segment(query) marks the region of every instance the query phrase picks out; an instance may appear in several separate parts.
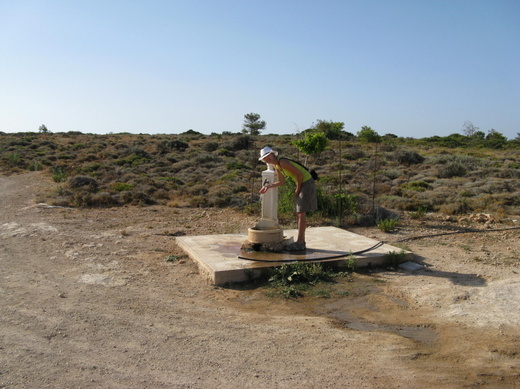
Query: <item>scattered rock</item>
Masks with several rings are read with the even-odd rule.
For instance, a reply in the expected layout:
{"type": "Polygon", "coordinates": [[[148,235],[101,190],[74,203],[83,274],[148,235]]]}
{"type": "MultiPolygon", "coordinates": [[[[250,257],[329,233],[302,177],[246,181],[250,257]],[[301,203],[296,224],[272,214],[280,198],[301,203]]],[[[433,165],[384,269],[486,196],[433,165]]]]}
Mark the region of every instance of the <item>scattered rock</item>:
{"type": "Polygon", "coordinates": [[[490,214],[479,213],[475,214],[471,214],[467,216],[460,217],[458,220],[461,223],[468,222],[483,223],[490,224],[495,222],[495,221],[494,217],[490,214]]]}

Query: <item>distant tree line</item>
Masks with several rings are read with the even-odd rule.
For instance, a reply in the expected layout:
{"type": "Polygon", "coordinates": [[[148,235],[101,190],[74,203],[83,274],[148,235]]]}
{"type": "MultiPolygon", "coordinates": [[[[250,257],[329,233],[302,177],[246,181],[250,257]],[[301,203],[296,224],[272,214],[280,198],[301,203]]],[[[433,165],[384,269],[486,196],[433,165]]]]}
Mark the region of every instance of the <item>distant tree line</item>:
{"type": "MultiPolygon", "coordinates": [[[[422,138],[403,138],[391,133],[380,135],[369,126],[364,126],[355,134],[344,130],[345,123],[318,119],[312,126],[298,134],[296,140],[292,142],[305,156],[316,156],[327,148],[329,141],[353,141],[357,140],[368,143],[378,143],[385,142],[389,143],[398,142],[425,144],[433,146],[452,148],[459,148],[470,147],[496,149],[520,147],[520,131],[515,139],[509,140],[501,133],[492,128],[487,134],[474,125],[470,120],[463,123],[462,134],[454,133],[447,136],[434,136],[422,138]]],[[[238,149],[255,149],[255,139],[266,127],[266,123],[258,113],[249,113],[244,115],[244,121],[241,132],[234,133],[227,131],[222,132],[222,135],[236,135],[240,137],[238,149]]],[[[190,138],[206,136],[204,134],[191,129],[180,134],[190,138]]],[[[46,125],[42,124],[38,129],[39,133],[47,134],[51,133],[46,125]]],[[[69,134],[80,134],[82,133],[69,131],[69,134]]],[[[220,135],[213,132],[211,135],[220,135]]]]}

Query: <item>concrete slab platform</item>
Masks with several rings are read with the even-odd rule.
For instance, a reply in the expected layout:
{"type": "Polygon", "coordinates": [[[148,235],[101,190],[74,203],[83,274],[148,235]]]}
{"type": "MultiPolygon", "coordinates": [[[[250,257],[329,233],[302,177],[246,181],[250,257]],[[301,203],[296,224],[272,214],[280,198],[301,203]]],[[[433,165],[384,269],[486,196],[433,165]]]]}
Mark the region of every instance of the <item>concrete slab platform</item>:
{"type": "MultiPolygon", "coordinates": [[[[356,257],[358,267],[375,266],[383,263],[385,254],[392,252],[400,253],[402,249],[335,227],[315,227],[306,230],[307,250],[303,252],[266,253],[260,252],[241,252],[242,243],[247,239],[247,234],[231,234],[176,237],[177,244],[198,264],[202,274],[212,283],[218,285],[229,283],[243,282],[260,276],[265,269],[281,265],[288,262],[304,261],[309,262],[342,262],[352,254],[356,257]]],[[[284,230],[284,236],[297,238],[297,230],[284,230]]],[[[409,251],[404,251],[405,259],[409,260],[413,259],[413,254],[409,251]]]]}

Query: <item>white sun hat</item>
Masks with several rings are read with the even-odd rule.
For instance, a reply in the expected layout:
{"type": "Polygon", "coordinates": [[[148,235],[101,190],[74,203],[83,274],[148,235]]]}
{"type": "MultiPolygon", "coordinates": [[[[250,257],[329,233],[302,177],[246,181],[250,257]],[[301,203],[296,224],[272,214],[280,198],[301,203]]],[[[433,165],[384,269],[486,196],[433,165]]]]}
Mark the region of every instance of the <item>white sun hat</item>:
{"type": "Polygon", "coordinates": [[[260,150],[260,156],[259,160],[261,161],[270,154],[273,153],[276,155],[278,155],[278,152],[273,150],[269,147],[264,147],[264,148],[260,150]]]}

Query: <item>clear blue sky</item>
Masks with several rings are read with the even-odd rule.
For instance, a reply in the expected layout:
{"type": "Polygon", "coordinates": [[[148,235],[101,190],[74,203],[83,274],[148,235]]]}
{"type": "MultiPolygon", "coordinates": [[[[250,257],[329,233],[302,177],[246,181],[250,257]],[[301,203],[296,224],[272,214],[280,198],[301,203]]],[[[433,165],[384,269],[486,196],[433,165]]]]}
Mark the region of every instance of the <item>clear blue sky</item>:
{"type": "Polygon", "coordinates": [[[246,112],[258,113],[267,123],[266,133],[294,133],[308,128],[319,119],[345,122],[345,130],[356,133],[366,124],[382,135],[387,133],[416,138],[462,132],[463,122],[469,121],[486,133],[492,128],[513,140],[520,131],[520,0],[512,0],[113,0],[0,0],[0,132],[36,131],[44,123],[51,132],[79,131],[87,133],[129,132],[136,133],[179,133],[192,129],[203,133],[240,132],[246,112]]]}

